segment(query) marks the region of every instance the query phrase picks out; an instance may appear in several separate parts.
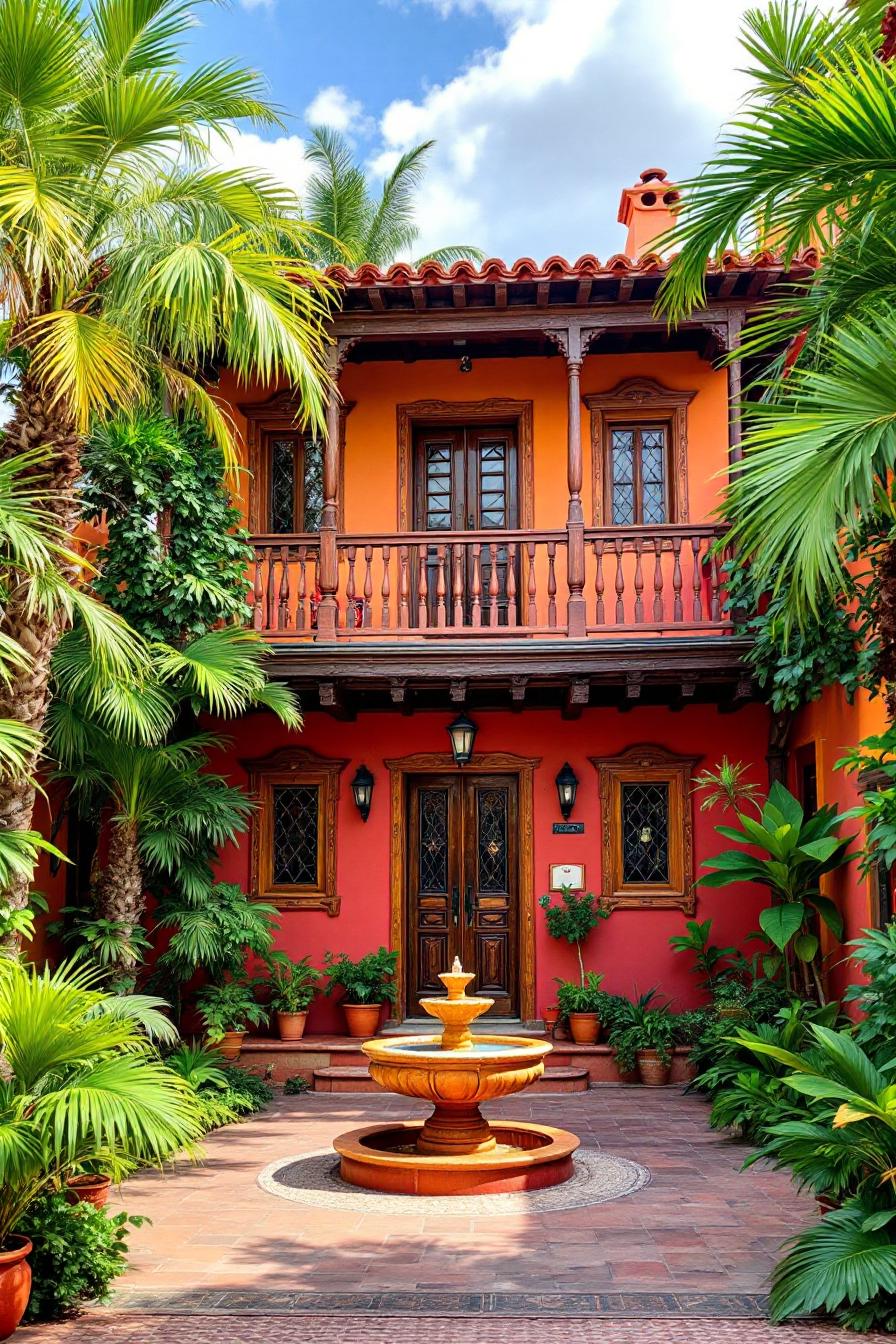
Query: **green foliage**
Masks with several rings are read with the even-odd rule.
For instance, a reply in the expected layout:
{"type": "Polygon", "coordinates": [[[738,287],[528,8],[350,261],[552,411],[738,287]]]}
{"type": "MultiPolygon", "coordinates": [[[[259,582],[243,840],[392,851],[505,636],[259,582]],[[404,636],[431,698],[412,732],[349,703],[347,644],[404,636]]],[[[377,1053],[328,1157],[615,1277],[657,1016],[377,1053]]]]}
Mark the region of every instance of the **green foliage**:
{"type": "Polygon", "coordinates": [[[676,1045],[687,1046],[692,1046],[702,1037],[708,1026],[716,1020],[715,1014],[709,1008],[702,1008],[674,1014],[674,1037],[676,1045]]]}
{"type": "Polygon", "coordinates": [[[176,1049],[166,1056],[165,1063],[192,1087],[197,1090],[204,1086],[222,1089],[226,1086],[227,1074],[220,1054],[216,1051],[209,1050],[194,1040],[189,1043],[183,1042],[176,1049]]]}
{"type": "Polygon", "coordinates": [[[712,989],[716,981],[737,950],[733,947],[721,947],[710,942],[712,919],[700,922],[693,920],[686,921],[687,934],[670,937],[669,944],[672,951],[692,954],[694,966],[697,973],[703,977],[701,988],[712,989]]]}
{"type": "Polygon", "coordinates": [[[311,1091],[311,1085],[306,1078],[299,1075],[285,1079],[283,1090],[285,1096],[302,1095],[311,1091]]]}
{"type": "Polygon", "coordinates": [[[626,1073],[635,1069],[637,1053],[641,1050],[656,1050],[663,1065],[670,1065],[673,1047],[676,1042],[676,1020],[668,1005],[653,1003],[657,991],[653,990],[631,1005],[631,1012],[627,1014],[627,1019],[617,1024],[609,1034],[608,1043],[615,1051],[620,1072],[626,1073]]]}
{"type": "Polygon", "coordinates": [[[256,1113],[265,1107],[273,1100],[274,1091],[266,1081],[255,1074],[234,1064],[229,1064],[226,1069],[226,1086],[222,1094],[227,1102],[238,1115],[244,1117],[256,1113]]]}
{"type": "Polygon", "coordinates": [[[277,952],[269,958],[272,992],[271,1006],[273,1010],[286,1013],[304,1012],[312,1001],[322,974],[310,965],[310,956],[296,960],[290,959],[286,954],[277,952]]]}
{"type": "Polygon", "coordinates": [[[127,1269],[127,1242],[131,1228],[140,1226],[147,1220],[121,1212],[112,1216],[86,1202],[70,1205],[62,1193],[49,1193],[34,1200],[16,1226],[16,1233],[28,1237],[34,1247],[28,1259],[32,1272],[32,1290],[24,1318],[25,1324],[58,1320],[83,1303],[108,1300],[110,1284],[127,1269]]]}
{"type": "Polygon", "coordinates": [[[195,1090],[196,1103],[204,1132],[238,1121],[264,1108],[273,1099],[273,1092],[266,1082],[234,1064],[224,1062],[218,1053],[194,1043],[182,1046],[167,1057],[166,1064],[195,1090]]]}
{"type": "Polygon", "coordinates": [[[852,983],[843,995],[846,1001],[855,1003],[865,1016],[856,1025],[856,1040],[873,1055],[881,1066],[888,1061],[896,1044],[896,923],[891,923],[883,930],[864,930],[862,937],[851,941],[848,946],[853,949],[852,959],[867,979],[866,983],[852,983]]]}
{"type": "Polygon", "coordinates": [[[279,913],[275,907],[251,900],[235,883],[217,883],[208,889],[186,890],[191,899],[170,895],[156,914],[159,927],[174,929],[169,945],[158,961],[161,972],[180,982],[188,981],[197,970],[203,971],[209,979],[217,981],[226,975],[239,975],[248,956],[262,958],[270,954],[279,913]]]}
{"type": "MultiPolygon", "coordinates": [[[[840,1324],[862,1332],[877,1328],[891,1333],[896,1325],[896,1244],[891,1223],[879,1227],[875,1221],[880,1212],[870,1200],[850,1199],[843,1207],[831,1210],[817,1223],[789,1241],[789,1251],[773,1270],[769,1309],[775,1322],[820,1309],[833,1313],[840,1324]]],[[[890,1216],[896,1218],[896,1208],[890,1216]]]]}
{"type": "Polygon", "coordinates": [[[556,996],[557,1004],[561,1018],[565,1020],[572,1014],[587,1013],[596,1013],[599,1017],[608,997],[600,988],[604,976],[598,972],[588,971],[583,974],[582,982],[578,984],[555,978],[558,987],[556,996]]]}
{"type": "Polygon", "coordinates": [[[254,999],[253,986],[259,982],[226,977],[223,983],[205,985],[197,992],[196,1002],[205,1027],[208,1040],[212,1042],[220,1041],[226,1032],[246,1032],[250,1025],[257,1026],[268,1023],[268,1012],[254,999]]]}
{"type": "Polygon", "coordinates": [[[83,457],[88,482],[82,494],[85,517],[107,515],[108,539],[96,558],[100,574],[94,586],[98,594],[148,639],[179,645],[208,631],[222,622],[244,623],[248,616],[246,569],[252,553],[241,519],[224,484],[224,464],[221,452],[195,418],[174,419],[155,411],[130,417],[122,415],[96,426],[83,457]],[[160,519],[164,525],[167,545],[160,533],[160,519]]]}
{"type": "MultiPolygon", "coordinates": [[[[29,894],[28,905],[22,908],[16,907],[8,900],[0,896],[0,944],[11,938],[26,942],[30,941],[33,936],[35,919],[38,913],[47,913],[50,907],[42,893],[33,891],[29,894]]],[[[0,836],[0,889],[8,885],[8,875],[3,872],[2,844],[10,842],[10,837],[15,836],[15,832],[7,831],[0,836]]],[[[29,861],[29,873],[34,862],[29,861]]]]}
{"type": "Polygon", "coordinates": [[[580,975],[580,985],[585,985],[585,973],[581,949],[582,944],[597,925],[610,917],[612,910],[608,902],[589,893],[577,894],[565,886],[561,891],[559,904],[553,905],[549,894],[541,895],[538,903],[544,909],[549,933],[553,938],[565,940],[576,946],[580,975]]]}
{"type": "Polygon", "coordinates": [[[864,792],[862,805],[853,812],[864,823],[864,842],[861,858],[862,870],[866,872],[879,862],[889,870],[896,862],[896,729],[891,729],[881,735],[868,737],[847,753],[837,764],[849,774],[858,776],[860,783],[862,772],[872,771],[886,779],[889,783],[864,792]]]}
{"type": "Polygon", "coordinates": [[[75,944],[73,959],[83,956],[103,971],[114,966],[135,967],[144,960],[143,954],[151,945],[142,928],[128,923],[99,917],[93,918],[79,907],[63,906],[60,911],[62,919],[51,922],[46,928],[49,934],[61,937],[63,942],[75,944]]]}
{"type": "Polygon", "coordinates": [[[344,1002],[352,1004],[376,1004],[395,1001],[397,991],[394,982],[394,978],[397,962],[397,954],[380,945],[376,951],[367,954],[357,961],[353,961],[344,953],[336,955],[325,952],[323,975],[328,979],[324,993],[330,995],[337,989],[344,990],[344,1002]]]}
{"type": "Polygon", "coordinates": [[[731,762],[724,754],[715,769],[708,768],[694,778],[693,793],[703,793],[700,804],[700,811],[705,812],[719,806],[731,811],[744,811],[747,805],[751,805],[761,812],[760,787],[746,778],[748,766],[741,762],[731,762]]]}
{"type": "Polygon", "coordinates": [[[0,1246],[34,1198],[72,1173],[88,1167],[119,1176],[141,1164],[160,1164],[183,1149],[189,1150],[201,1132],[193,1090],[163,1065],[142,1024],[159,1025],[155,1001],[119,999],[95,989],[96,973],[78,965],[40,971],[10,959],[0,959],[0,1034],[7,1074],[0,1082],[0,1246]]]}

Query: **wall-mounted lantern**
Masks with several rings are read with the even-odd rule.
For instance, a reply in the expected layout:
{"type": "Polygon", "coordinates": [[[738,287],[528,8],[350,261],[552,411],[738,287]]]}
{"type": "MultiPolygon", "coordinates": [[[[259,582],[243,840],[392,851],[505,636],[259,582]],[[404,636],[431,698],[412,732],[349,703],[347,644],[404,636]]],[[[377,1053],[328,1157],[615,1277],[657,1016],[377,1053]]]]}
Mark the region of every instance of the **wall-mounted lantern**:
{"type": "Polygon", "coordinates": [[[557,789],[560,809],[564,820],[568,820],[574,807],[577,793],[578,780],[571,766],[566,762],[557,775],[555,781],[557,789]]]}
{"type": "Polygon", "coordinates": [[[447,730],[450,738],[453,757],[455,764],[461,767],[469,763],[472,758],[475,738],[478,730],[477,725],[465,715],[461,715],[449,725],[447,730]]]}
{"type": "Polygon", "coordinates": [[[374,777],[365,765],[361,764],[355,774],[351,786],[355,803],[363,821],[366,822],[370,813],[374,783],[374,777]]]}

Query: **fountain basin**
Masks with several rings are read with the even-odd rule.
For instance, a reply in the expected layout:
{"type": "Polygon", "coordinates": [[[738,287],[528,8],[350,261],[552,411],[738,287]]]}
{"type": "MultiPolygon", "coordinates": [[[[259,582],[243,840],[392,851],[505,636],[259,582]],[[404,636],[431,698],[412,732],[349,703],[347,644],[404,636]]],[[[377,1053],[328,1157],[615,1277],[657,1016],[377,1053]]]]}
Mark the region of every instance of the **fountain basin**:
{"type": "Polygon", "coordinates": [[[512,1193],[544,1189],[568,1180],[573,1173],[573,1154],[579,1145],[579,1139],[567,1131],[521,1122],[494,1119],[489,1125],[496,1142],[492,1150],[462,1157],[422,1154],[418,1146],[424,1122],[410,1121],[360,1128],[338,1136],[333,1145],[340,1158],[340,1174],[348,1182],[361,1188],[395,1194],[433,1196],[512,1193]]]}

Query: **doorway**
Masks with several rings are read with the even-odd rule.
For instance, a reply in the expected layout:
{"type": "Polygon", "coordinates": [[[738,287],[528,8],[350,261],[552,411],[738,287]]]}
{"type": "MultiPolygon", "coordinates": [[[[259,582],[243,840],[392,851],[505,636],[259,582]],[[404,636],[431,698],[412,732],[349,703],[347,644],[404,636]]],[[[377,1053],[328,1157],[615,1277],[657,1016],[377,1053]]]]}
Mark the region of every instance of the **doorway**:
{"type": "Polygon", "coordinates": [[[406,898],[407,1005],[410,1016],[424,1016],[418,1002],[422,996],[445,994],[437,975],[450,968],[455,955],[475,975],[474,990],[495,999],[492,1016],[517,1016],[519,1012],[519,781],[517,775],[454,773],[407,776],[406,898]]]}

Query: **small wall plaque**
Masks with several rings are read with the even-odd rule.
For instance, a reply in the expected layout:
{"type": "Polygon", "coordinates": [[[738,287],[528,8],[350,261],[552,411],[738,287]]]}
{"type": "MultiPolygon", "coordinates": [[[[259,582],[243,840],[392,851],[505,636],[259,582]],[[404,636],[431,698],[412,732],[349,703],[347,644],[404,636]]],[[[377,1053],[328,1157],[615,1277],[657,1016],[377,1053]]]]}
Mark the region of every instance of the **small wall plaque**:
{"type": "Polygon", "coordinates": [[[585,830],[585,824],[582,820],[578,822],[553,822],[552,829],[553,834],[563,834],[567,835],[578,834],[583,834],[585,830]]]}
{"type": "Polygon", "coordinates": [[[561,891],[565,886],[575,891],[582,891],[585,887],[585,864],[551,864],[550,869],[550,891],[561,891]]]}

